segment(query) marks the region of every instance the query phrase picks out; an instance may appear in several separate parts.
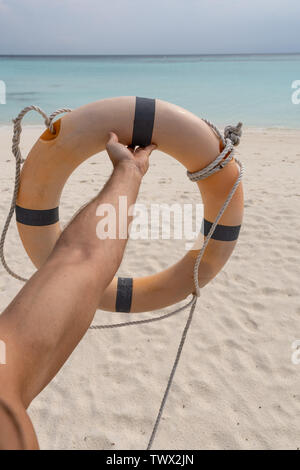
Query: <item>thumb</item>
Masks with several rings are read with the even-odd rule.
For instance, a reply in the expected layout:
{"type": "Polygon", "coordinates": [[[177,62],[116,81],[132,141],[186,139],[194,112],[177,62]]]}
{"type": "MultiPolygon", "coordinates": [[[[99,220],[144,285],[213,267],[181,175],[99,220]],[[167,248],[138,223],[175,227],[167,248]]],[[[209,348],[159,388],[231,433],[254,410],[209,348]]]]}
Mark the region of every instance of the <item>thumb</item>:
{"type": "Polygon", "coordinates": [[[151,144],[144,148],[145,151],[150,155],[151,152],[157,148],[157,145],[155,144],[151,144]]]}
{"type": "Polygon", "coordinates": [[[118,143],[118,137],[115,133],[111,131],[110,133],[109,131],[107,145],[110,144],[114,143],[118,143]]]}

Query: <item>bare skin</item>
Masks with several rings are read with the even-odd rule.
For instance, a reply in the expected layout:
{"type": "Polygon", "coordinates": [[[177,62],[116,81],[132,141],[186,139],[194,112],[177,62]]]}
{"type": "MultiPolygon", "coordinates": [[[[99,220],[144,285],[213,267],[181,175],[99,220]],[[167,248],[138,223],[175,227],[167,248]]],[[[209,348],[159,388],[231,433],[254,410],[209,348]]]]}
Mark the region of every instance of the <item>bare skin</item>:
{"type": "Polygon", "coordinates": [[[114,168],[111,177],[99,194],[79,212],[62,234],[47,261],[41,269],[35,273],[0,316],[0,339],[6,343],[7,365],[0,365],[0,449],[39,449],[38,441],[32,424],[26,411],[32,401],[54,377],[65,362],[86,332],[92,321],[104,291],[113,278],[122,260],[127,240],[122,238],[99,240],[96,234],[96,227],[100,217],[95,215],[98,205],[110,203],[115,207],[118,221],[118,204],[119,196],[127,196],[129,206],[135,203],[142,179],[149,166],[149,156],[156,146],[152,145],[134,150],[119,143],[116,134],[110,132],[106,148],[114,168]]]}

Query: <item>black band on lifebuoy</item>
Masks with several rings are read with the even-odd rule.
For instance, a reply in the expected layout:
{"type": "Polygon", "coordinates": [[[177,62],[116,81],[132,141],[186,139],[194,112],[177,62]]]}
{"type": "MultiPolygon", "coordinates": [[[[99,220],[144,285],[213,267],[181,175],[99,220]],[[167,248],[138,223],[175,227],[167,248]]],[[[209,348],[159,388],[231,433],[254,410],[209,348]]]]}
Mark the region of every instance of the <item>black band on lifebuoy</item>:
{"type": "Polygon", "coordinates": [[[118,279],[116,299],[116,307],[115,305],[116,312],[124,312],[129,313],[131,308],[132,299],[133,283],[133,279],[131,278],[125,278],[119,277],[118,279]]]}
{"type": "Polygon", "coordinates": [[[57,207],[52,209],[44,210],[38,210],[26,209],[17,205],[16,206],[16,221],[25,225],[34,226],[45,226],[54,224],[59,221],[59,208],[57,207]]]}
{"type": "Polygon", "coordinates": [[[155,99],[136,97],[136,102],[133,132],[131,148],[138,146],[146,147],[146,146],[151,144],[154,123],[155,113],[155,99]]]}
{"type": "MultiPolygon", "coordinates": [[[[234,226],[217,225],[214,232],[213,233],[211,238],[216,240],[223,241],[233,241],[237,239],[240,231],[241,225],[235,226],[234,226]]],[[[205,219],[204,220],[202,224],[201,231],[206,237],[208,234],[210,229],[213,224],[205,219]]]]}

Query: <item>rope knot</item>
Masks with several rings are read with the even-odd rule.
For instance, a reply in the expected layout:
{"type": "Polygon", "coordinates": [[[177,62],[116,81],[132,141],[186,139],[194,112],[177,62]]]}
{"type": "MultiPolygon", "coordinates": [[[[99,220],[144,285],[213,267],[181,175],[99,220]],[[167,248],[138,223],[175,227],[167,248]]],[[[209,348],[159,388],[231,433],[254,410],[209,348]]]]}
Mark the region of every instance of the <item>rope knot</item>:
{"type": "Polygon", "coordinates": [[[225,139],[230,139],[233,145],[235,146],[239,145],[241,136],[242,136],[242,123],[240,122],[235,126],[233,126],[229,125],[225,127],[224,134],[225,139]]]}

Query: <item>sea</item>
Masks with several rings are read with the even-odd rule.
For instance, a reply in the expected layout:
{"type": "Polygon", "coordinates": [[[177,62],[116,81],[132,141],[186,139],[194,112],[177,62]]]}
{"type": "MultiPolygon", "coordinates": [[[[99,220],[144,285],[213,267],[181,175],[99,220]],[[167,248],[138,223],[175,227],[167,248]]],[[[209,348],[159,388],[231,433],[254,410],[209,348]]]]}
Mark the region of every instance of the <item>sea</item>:
{"type": "MultiPolygon", "coordinates": [[[[87,103],[109,97],[126,96],[132,95],[160,99],[174,103],[187,109],[200,117],[204,117],[221,126],[242,121],[245,126],[260,128],[300,128],[300,54],[249,54],[247,55],[161,55],[133,56],[129,55],[79,56],[0,56],[0,125],[8,125],[25,106],[33,104],[39,106],[48,113],[62,107],[75,108],[87,103]]],[[[25,118],[24,124],[42,124],[41,117],[34,112],[25,118]]]]}

